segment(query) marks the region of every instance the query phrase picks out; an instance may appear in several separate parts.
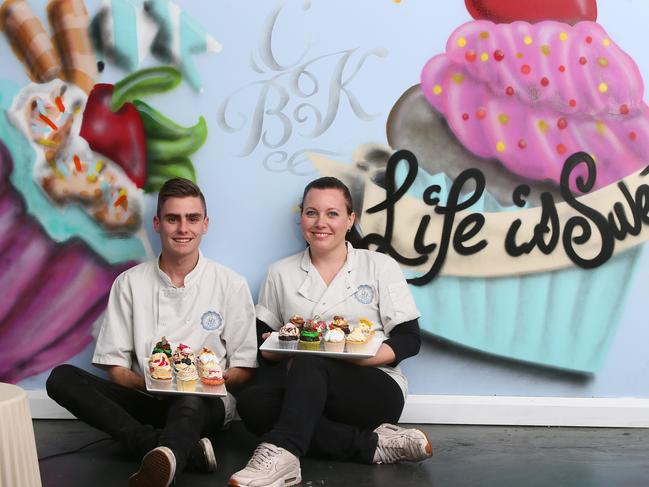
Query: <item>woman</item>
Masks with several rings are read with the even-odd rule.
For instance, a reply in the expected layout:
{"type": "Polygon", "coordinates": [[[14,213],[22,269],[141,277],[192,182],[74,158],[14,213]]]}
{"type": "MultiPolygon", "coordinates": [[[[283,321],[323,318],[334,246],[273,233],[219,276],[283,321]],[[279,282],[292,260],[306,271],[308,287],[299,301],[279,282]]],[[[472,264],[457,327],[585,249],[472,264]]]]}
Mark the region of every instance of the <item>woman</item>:
{"type": "MultiPolygon", "coordinates": [[[[400,416],[404,405],[407,382],[396,365],[402,360],[419,352],[420,343],[418,312],[400,268],[394,260],[383,254],[354,248],[344,240],[355,220],[349,189],[337,178],[325,177],[311,182],[304,190],[300,223],[308,247],[305,251],[272,264],[262,286],[257,307],[258,330],[265,340],[271,330],[278,330],[293,314],[309,318],[317,315],[329,323],[336,314],[354,320],[363,317],[373,321],[376,332],[387,336],[374,357],[351,360],[334,359],[306,354],[296,355],[290,363],[260,369],[256,383],[238,396],[238,412],[249,429],[264,436],[245,468],[231,476],[230,486],[295,485],[301,481],[299,457],[309,453],[332,459],[353,460],[365,463],[391,463],[405,460],[420,461],[432,455],[431,444],[424,433],[415,429],[408,430],[392,425],[400,416]]],[[[264,359],[275,360],[287,357],[263,352],[264,359]]]]}

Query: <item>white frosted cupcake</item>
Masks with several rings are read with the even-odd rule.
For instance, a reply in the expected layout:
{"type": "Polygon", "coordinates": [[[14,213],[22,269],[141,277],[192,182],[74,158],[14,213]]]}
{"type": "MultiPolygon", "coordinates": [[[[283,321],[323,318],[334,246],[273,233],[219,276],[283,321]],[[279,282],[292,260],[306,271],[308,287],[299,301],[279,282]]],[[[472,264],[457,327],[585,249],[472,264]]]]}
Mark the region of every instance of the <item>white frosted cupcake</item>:
{"type": "Polygon", "coordinates": [[[343,352],[345,345],[345,332],[338,328],[334,328],[327,331],[324,336],[324,345],[325,351],[332,352],[343,352]]]}

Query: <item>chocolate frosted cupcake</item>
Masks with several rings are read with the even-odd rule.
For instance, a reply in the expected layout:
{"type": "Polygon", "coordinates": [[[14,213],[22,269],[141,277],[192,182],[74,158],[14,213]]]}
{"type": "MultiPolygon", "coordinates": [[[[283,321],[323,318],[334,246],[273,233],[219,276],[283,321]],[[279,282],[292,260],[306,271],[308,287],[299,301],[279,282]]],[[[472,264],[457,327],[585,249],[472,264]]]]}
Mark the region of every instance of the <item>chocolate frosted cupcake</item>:
{"type": "Polygon", "coordinates": [[[298,341],[300,335],[300,331],[298,327],[294,324],[289,322],[280,329],[278,335],[279,342],[281,348],[286,349],[297,349],[298,341]]]}
{"type": "Polygon", "coordinates": [[[350,333],[349,325],[347,321],[344,317],[340,316],[334,316],[333,321],[329,324],[328,328],[331,330],[336,329],[340,329],[346,335],[350,333]]]}
{"type": "Polygon", "coordinates": [[[304,326],[305,322],[304,318],[298,315],[293,315],[288,322],[294,325],[298,328],[300,329],[304,326]]]}

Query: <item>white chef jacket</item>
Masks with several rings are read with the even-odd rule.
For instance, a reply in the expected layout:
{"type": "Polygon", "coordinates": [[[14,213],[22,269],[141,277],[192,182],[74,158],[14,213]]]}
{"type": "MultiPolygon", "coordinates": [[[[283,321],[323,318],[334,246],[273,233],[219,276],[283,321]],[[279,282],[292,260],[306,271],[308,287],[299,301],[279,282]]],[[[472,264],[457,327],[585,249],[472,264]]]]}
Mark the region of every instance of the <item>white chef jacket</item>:
{"type": "MultiPolygon", "coordinates": [[[[147,368],[148,359],[155,343],[165,336],[175,348],[180,342],[191,346],[197,354],[204,345],[213,350],[219,359],[219,364],[224,370],[233,367],[257,367],[256,356],[257,349],[254,306],[247,284],[243,278],[229,269],[205,257],[199,252],[198,264],[185,278],[183,287],[177,288],[160,268],[158,259],[140,264],[120,274],[113,284],[103,322],[98,335],[92,363],[100,365],[115,365],[127,367],[140,374],[147,368]]],[[[229,393],[223,398],[226,411],[226,423],[231,420],[235,412],[235,401],[229,393]]]]}
{"type": "MultiPolygon", "coordinates": [[[[327,287],[310,258],[309,249],[272,264],[260,291],[256,309],[257,317],[276,331],[288,321],[292,315],[299,315],[306,319],[318,316],[329,323],[335,315],[343,316],[353,325],[360,318],[366,318],[374,322],[374,328],[381,339],[387,338],[394,327],[407,321],[417,319],[420,315],[401,269],[394,259],[382,253],[354,248],[347,242],[348,255],[345,264],[327,287]]],[[[400,386],[405,396],[407,392],[407,381],[398,367],[382,366],[380,368],[393,378],[400,386]]]]}

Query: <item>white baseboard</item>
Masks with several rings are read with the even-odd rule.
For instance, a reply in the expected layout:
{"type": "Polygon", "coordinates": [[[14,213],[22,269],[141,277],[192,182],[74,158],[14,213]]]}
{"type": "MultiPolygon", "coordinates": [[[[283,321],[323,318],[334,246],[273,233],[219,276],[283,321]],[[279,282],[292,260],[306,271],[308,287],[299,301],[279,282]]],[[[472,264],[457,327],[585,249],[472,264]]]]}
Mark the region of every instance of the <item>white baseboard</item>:
{"type": "Polygon", "coordinates": [[[409,395],[400,422],[407,423],[536,426],[626,427],[649,427],[649,399],[627,398],[570,398],[546,397],[477,396],[426,395],[409,395]]]}
{"type": "MultiPolygon", "coordinates": [[[[649,399],[627,398],[568,398],[546,397],[470,396],[436,395],[409,395],[400,422],[404,423],[533,426],[627,427],[649,427],[649,399]]],[[[50,399],[43,390],[27,391],[30,401],[33,419],[74,419],[73,415],[50,399]]]]}

